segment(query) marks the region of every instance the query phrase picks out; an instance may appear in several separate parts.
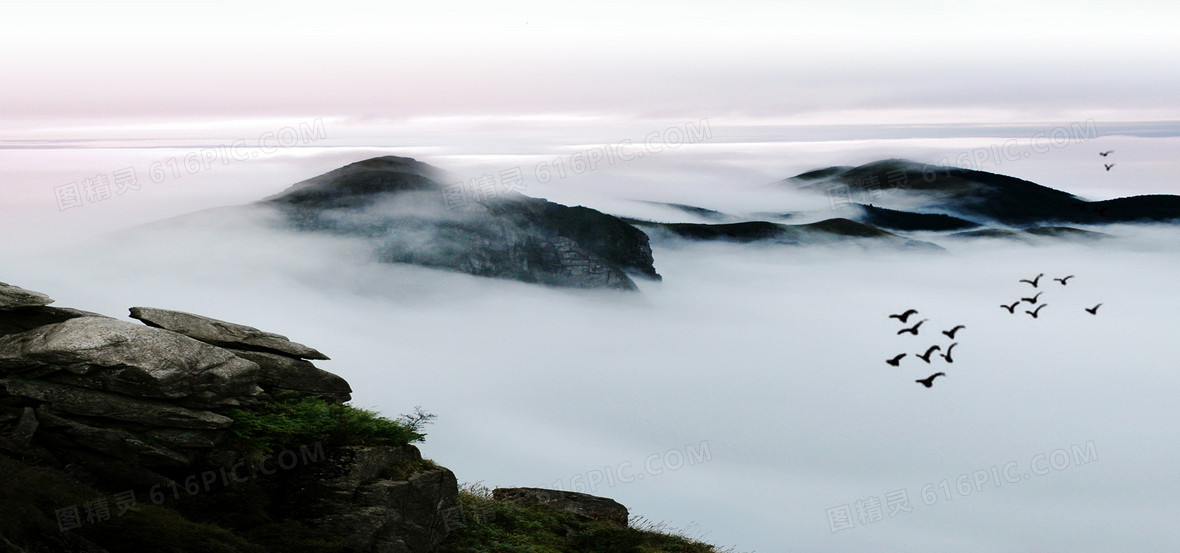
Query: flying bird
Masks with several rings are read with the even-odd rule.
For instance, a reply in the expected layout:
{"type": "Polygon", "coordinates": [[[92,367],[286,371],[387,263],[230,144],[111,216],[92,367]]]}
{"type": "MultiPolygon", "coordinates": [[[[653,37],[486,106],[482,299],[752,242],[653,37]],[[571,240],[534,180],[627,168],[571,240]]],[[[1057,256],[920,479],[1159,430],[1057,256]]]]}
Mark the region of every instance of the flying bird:
{"type": "Polygon", "coordinates": [[[908,309],[903,313],[899,314],[895,314],[889,315],[889,318],[894,318],[898,319],[902,324],[906,323],[909,317],[913,315],[918,313],[918,311],[914,309],[908,309]]]}
{"type": "Polygon", "coordinates": [[[1038,318],[1039,312],[1042,309],[1048,305],[1046,304],[1041,304],[1041,305],[1037,307],[1034,311],[1026,311],[1026,314],[1027,313],[1035,319],[1038,318]]]}
{"type": "Polygon", "coordinates": [[[939,376],[946,376],[945,372],[938,372],[924,379],[915,380],[915,382],[919,383],[923,385],[928,388],[931,388],[935,379],[939,376]]]}
{"type": "Polygon", "coordinates": [[[1108,171],[1109,171],[1117,164],[1113,163],[1111,164],[1103,164],[1107,172],[1108,171]]]}
{"type": "Polygon", "coordinates": [[[1039,296],[1043,294],[1043,292],[1038,292],[1036,295],[1030,298],[1022,298],[1021,301],[1027,302],[1031,304],[1036,304],[1039,298],[1039,296]]]}
{"type": "Polygon", "coordinates": [[[945,359],[947,363],[953,363],[952,355],[952,351],[958,344],[957,342],[953,342],[947,349],[945,354],[938,354],[945,359]]]}
{"type": "Polygon", "coordinates": [[[1070,275],[1063,278],[1055,278],[1052,280],[1060,282],[1063,286],[1067,285],[1067,281],[1072,278],[1074,278],[1074,275],[1070,275]]]}
{"type": "Polygon", "coordinates": [[[949,330],[942,331],[942,333],[954,341],[956,335],[958,331],[965,328],[965,325],[960,324],[949,330]]]}
{"type": "Polygon", "coordinates": [[[902,329],[897,332],[898,335],[909,333],[917,336],[919,332],[919,328],[929,319],[924,319],[916,324],[912,327],[902,329]]]}
{"type": "Polygon", "coordinates": [[[1015,308],[1020,304],[1022,300],[1018,300],[1010,305],[1005,305],[1001,304],[1000,307],[1007,309],[1010,314],[1014,314],[1015,308]]]}
{"type": "Polygon", "coordinates": [[[936,351],[941,350],[941,347],[937,345],[933,345],[923,354],[914,354],[920,358],[928,364],[931,362],[930,359],[932,354],[936,351]]]}
{"type": "Polygon", "coordinates": [[[1083,309],[1093,315],[1096,315],[1099,307],[1100,307],[1104,304],[1100,303],[1091,308],[1085,308],[1083,309]]]}
{"type": "Polygon", "coordinates": [[[895,367],[899,366],[901,358],[904,358],[908,354],[902,353],[891,359],[885,360],[888,364],[895,367]]]}
{"type": "Polygon", "coordinates": [[[1037,275],[1037,277],[1031,280],[1021,279],[1019,282],[1031,284],[1034,288],[1038,288],[1040,278],[1045,275],[1042,273],[1037,275]]]}
{"type": "Polygon", "coordinates": [[[1114,150],[1110,150],[1110,151],[1103,152],[1099,152],[1099,155],[1103,157],[1107,157],[1110,154],[1114,152],[1114,150]]]}

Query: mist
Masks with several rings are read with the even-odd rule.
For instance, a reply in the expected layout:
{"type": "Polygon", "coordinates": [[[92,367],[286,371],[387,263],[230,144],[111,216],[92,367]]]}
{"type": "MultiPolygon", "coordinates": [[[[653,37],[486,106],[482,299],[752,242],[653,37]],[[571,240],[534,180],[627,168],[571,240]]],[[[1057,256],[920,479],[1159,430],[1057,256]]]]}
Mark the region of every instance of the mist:
{"type": "Polygon", "coordinates": [[[1180,265],[1173,226],[1128,226],[1100,229],[1118,237],[1094,242],[940,241],[946,252],[917,252],[851,245],[803,247],[655,240],[652,247],[663,282],[639,281],[640,293],[565,290],[397,264],[375,263],[370,246],[345,237],[282,230],[279,215],[266,207],[213,210],[35,251],[6,248],[3,280],[52,295],[58,304],[124,318],[132,305],[176,309],[255,326],[313,346],[333,358],[318,365],[344,377],[354,386],[353,404],[394,416],[419,406],[439,416],[421,449],[466,481],[485,485],[558,487],[612,497],[637,514],[739,551],[847,551],[873,549],[920,551],[1113,550],[1169,551],[1178,544],[1166,528],[1180,509],[1165,499],[1180,492],[1172,473],[1180,449],[1174,399],[1180,388],[1173,361],[1180,350],[1169,324],[1180,304],[1173,282],[1180,265]],[[911,509],[834,531],[828,510],[905,490],[911,509]],[[1033,291],[1017,281],[1043,272],[1046,308],[1038,319],[999,308],[1033,291]],[[963,323],[952,365],[937,357],[929,367],[913,357],[931,344],[949,344],[938,332],[963,323]],[[929,320],[920,337],[896,335],[900,325],[886,316],[911,307],[929,320]],[[929,390],[913,382],[938,370],[948,373],[929,390]],[[902,351],[910,355],[897,369],[882,362],[902,351]],[[1066,287],[1047,279],[1076,274],[1066,287]],[[1082,310],[1102,302],[1098,316],[1082,310]],[[967,494],[957,485],[968,474],[967,494]]]}

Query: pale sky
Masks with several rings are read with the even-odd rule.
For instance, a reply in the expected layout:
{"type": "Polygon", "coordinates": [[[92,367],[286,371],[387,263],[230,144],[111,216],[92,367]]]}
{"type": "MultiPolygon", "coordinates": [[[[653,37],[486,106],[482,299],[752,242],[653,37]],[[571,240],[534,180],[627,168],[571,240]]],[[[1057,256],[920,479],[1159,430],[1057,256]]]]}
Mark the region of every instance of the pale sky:
{"type": "Polygon", "coordinates": [[[126,124],[139,129],[244,119],[329,117],[361,124],[379,124],[431,117],[584,116],[625,120],[711,118],[720,123],[940,123],[1086,120],[1133,121],[1180,119],[1180,72],[1175,71],[1180,4],[1159,2],[862,2],[509,2],[231,2],[218,0],[196,3],[122,2],[9,2],[0,7],[0,75],[0,141],[69,137],[71,127],[126,124]]]}

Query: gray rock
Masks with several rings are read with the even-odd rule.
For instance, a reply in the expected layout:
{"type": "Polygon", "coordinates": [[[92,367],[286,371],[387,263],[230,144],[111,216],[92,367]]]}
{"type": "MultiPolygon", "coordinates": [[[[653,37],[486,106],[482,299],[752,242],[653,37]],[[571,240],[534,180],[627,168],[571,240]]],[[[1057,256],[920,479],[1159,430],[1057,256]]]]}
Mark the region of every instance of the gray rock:
{"type": "Polygon", "coordinates": [[[350,400],[352,390],[347,381],[336,375],[318,368],[308,361],[270,353],[232,349],[233,353],[260,366],[259,384],[268,392],[295,391],[317,396],[327,400],[342,403],[350,400]]]}
{"type": "Polygon", "coordinates": [[[362,553],[426,553],[433,550],[447,535],[446,514],[453,511],[457,504],[458,487],[456,478],[450,470],[441,467],[417,473],[404,480],[379,479],[383,469],[399,462],[421,460],[417,448],[408,445],[400,447],[363,447],[345,448],[345,475],[322,482],[330,491],[326,496],[337,498],[320,507],[323,514],[310,523],[343,537],[347,551],[362,553]]]}
{"type": "Polygon", "coordinates": [[[123,460],[131,465],[142,464],[148,466],[171,466],[182,467],[191,465],[191,460],[180,453],[148,443],[141,438],[125,430],[93,426],[71,419],[59,416],[50,407],[43,405],[37,408],[37,418],[43,426],[63,436],[77,444],[123,460]]]}
{"type": "Polygon", "coordinates": [[[148,437],[161,442],[171,447],[195,449],[203,449],[212,448],[216,443],[216,434],[212,432],[188,429],[168,428],[149,429],[143,433],[148,437]]]}
{"type": "Polygon", "coordinates": [[[22,414],[12,434],[13,443],[18,447],[28,447],[39,426],[39,422],[32,407],[24,407],[22,414]]]}
{"type": "Polygon", "coordinates": [[[103,315],[75,309],[44,306],[24,306],[0,311],[0,336],[23,332],[51,324],[59,323],[73,318],[86,317],[103,317],[103,315]]]}
{"type": "Polygon", "coordinates": [[[233,419],[208,411],[190,409],[162,401],[141,399],[119,394],[49,382],[30,380],[10,379],[0,380],[0,385],[12,395],[49,403],[58,411],[82,416],[102,418],[157,426],[190,429],[223,429],[232,425],[233,419]]]}
{"type": "Polygon", "coordinates": [[[207,407],[239,404],[242,398],[250,398],[262,392],[257,383],[259,368],[255,363],[240,358],[227,351],[175,333],[107,318],[82,317],[0,338],[0,372],[19,373],[26,378],[36,375],[70,385],[105,390],[137,397],[175,399],[190,406],[207,407]]]}
{"type": "Polygon", "coordinates": [[[38,292],[31,291],[15,286],[0,282],[0,310],[5,310],[19,307],[38,306],[43,306],[53,303],[53,299],[46,295],[38,292]]]}
{"type": "Polygon", "coordinates": [[[493,490],[493,498],[499,500],[511,500],[525,503],[549,505],[560,511],[570,513],[587,520],[609,521],[627,526],[629,513],[624,506],[611,499],[580,493],[538,488],[498,488],[493,490]]]}
{"type": "Polygon", "coordinates": [[[130,310],[130,316],[141,321],[150,326],[170,330],[213,345],[232,348],[271,352],[307,359],[328,360],[329,358],[320,352],[305,345],[293,342],[281,335],[262,331],[256,328],[183,312],[133,306],[130,310]]]}

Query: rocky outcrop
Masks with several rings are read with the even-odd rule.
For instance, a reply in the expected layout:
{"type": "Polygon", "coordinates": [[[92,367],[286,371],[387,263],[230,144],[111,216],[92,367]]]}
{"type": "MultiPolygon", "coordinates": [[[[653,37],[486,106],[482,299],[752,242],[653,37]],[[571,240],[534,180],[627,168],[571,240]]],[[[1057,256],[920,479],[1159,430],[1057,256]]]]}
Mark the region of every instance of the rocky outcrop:
{"type": "Polygon", "coordinates": [[[149,326],[164,329],[210,344],[235,349],[269,352],[305,359],[328,360],[329,357],[310,347],[293,342],[284,336],[260,330],[256,328],[184,312],[142,307],[132,307],[129,315],[149,326]]]}
{"type": "Polygon", "coordinates": [[[327,356],[317,350],[290,340],[283,336],[248,326],[183,312],[133,306],[130,310],[130,316],[150,326],[181,334],[202,342],[222,348],[241,358],[257,364],[260,369],[257,381],[269,394],[286,391],[295,391],[342,403],[351,400],[351,388],[343,378],[316,367],[306,359],[328,360],[327,356]]]}
{"type": "Polygon", "coordinates": [[[573,514],[586,520],[608,521],[627,526],[629,514],[627,508],[612,499],[581,493],[539,488],[520,487],[522,488],[498,488],[493,490],[493,498],[500,500],[509,500],[532,504],[541,504],[548,505],[559,511],[573,514]]]}
{"type": "Polygon", "coordinates": [[[423,461],[417,447],[407,445],[398,447],[366,447],[348,448],[338,453],[342,458],[332,464],[344,467],[343,475],[322,482],[332,497],[342,498],[319,506],[320,514],[312,523],[346,538],[345,543],[350,551],[369,553],[424,553],[432,550],[448,534],[444,514],[456,508],[458,488],[455,476],[450,470],[440,467],[419,471],[404,479],[382,477],[389,468],[423,461]]]}
{"type": "Polygon", "coordinates": [[[0,370],[11,378],[40,379],[137,397],[170,399],[187,406],[205,407],[237,405],[263,391],[257,386],[258,366],[227,351],[175,333],[102,317],[80,317],[0,338],[0,370]]]}
{"type": "MultiPolygon", "coordinates": [[[[226,408],[246,408],[278,392],[295,391],[340,403],[350,399],[351,389],[343,378],[314,366],[308,359],[328,359],[320,351],[255,328],[187,313],[149,308],[132,308],[132,315],[148,326],[80,311],[48,307],[50,297],[3,283],[0,290],[0,439],[0,452],[62,470],[90,484],[108,487],[108,494],[121,489],[159,489],[192,474],[241,474],[250,456],[220,448],[235,423],[226,408]]],[[[396,447],[344,447],[330,449],[332,470],[301,482],[299,490],[315,490],[318,514],[304,523],[338,537],[350,552],[427,553],[447,535],[442,514],[454,508],[458,486],[451,471],[423,461],[415,446],[396,447]],[[411,467],[409,473],[387,474],[395,466],[411,467]]]]}
{"type": "Polygon", "coordinates": [[[37,306],[45,306],[53,303],[53,299],[46,295],[41,293],[29,291],[19,287],[0,282],[0,310],[6,310],[20,307],[37,306]]]}

